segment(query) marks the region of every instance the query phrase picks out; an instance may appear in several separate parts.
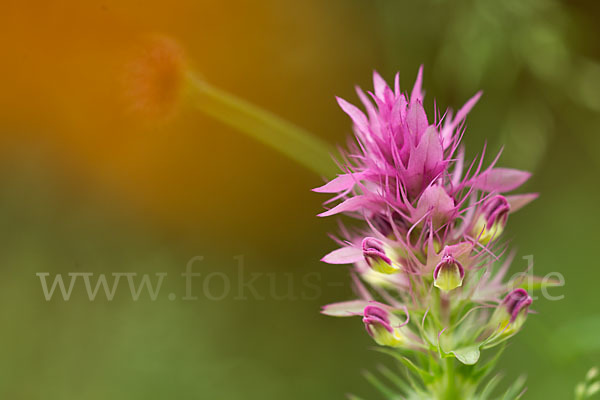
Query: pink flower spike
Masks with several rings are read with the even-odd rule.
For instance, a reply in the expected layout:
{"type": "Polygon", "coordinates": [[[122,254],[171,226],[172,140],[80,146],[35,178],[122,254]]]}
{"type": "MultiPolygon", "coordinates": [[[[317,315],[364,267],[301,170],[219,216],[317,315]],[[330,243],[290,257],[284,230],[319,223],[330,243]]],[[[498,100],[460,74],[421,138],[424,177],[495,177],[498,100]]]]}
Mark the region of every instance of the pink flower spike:
{"type": "Polygon", "coordinates": [[[399,74],[395,75],[391,86],[374,70],[372,90],[355,89],[361,104],[361,109],[338,97],[339,106],[351,117],[354,136],[338,161],[340,175],[313,191],[331,194],[323,207],[333,207],[318,216],[345,215],[356,220],[349,226],[339,217],[340,233],[333,238],[339,248],[324,256],[322,261],[331,264],[351,264],[352,289],[359,300],[328,305],[323,308],[323,314],[338,316],[361,316],[366,331],[378,345],[405,349],[398,353],[421,372],[422,385],[414,393],[410,386],[387,397],[402,398],[437,398],[441,392],[452,398],[474,396],[478,382],[471,381],[471,369],[460,368],[458,363],[474,365],[485,350],[502,343],[517,333],[525,322],[532,299],[525,290],[519,289],[530,276],[530,271],[524,271],[523,278],[507,281],[507,273],[514,254],[502,236],[510,215],[536,198],[535,193],[507,195],[527,181],[531,173],[514,169],[496,167],[502,151],[490,160],[486,157],[487,143],[474,159],[465,159],[465,149],[461,143],[467,127],[466,118],[482,95],[478,92],[453,114],[449,109],[444,112],[434,100],[433,115],[427,113],[424,103],[423,70],[421,65],[410,96],[400,91],[399,74]],[[443,367],[431,369],[438,362],[443,367]]]}

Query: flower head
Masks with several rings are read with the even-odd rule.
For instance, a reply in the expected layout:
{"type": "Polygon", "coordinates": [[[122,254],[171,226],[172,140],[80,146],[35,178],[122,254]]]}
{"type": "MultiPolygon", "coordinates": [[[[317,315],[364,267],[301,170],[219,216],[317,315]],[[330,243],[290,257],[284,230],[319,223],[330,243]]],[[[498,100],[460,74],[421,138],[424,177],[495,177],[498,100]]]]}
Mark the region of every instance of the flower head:
{"type": "Polygon", "coordinates": [[[315,191],[335,193],[348,192],[359,185],[363,195],[322,215],[366,209],[377,211],[382,202],[399,207],[403,211],[407,210],[406,203],[418,198],[420,194],[446,171],[460,142],[461,132],[458,128],[470,110],[480,97],[479,93],[466,103],[453,119],[449,113],[442,126],[441,121],[428,119],[423,105],[422,72],[421,67],[410,97],[400,91],[399,76],[395,78],[394,89],[390,88],[378,73],[373,73],[374,93],[369,93],[370,99],[360,88],[356,91],[366,110],[366,115],[355,106],[342,99],[337,99],[340,106],[352,119],[357,142],[351,149],[351,159],[356,161],[354,165],[347,165],[348,172],[315,191]]]}

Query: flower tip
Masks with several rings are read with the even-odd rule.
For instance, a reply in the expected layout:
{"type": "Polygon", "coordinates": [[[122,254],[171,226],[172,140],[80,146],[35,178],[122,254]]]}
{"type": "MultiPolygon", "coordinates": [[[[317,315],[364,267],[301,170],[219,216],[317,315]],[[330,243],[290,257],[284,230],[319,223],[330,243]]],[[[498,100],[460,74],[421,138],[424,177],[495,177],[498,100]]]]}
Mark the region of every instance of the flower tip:
{"type": "Polygon", "coordinates": [[[376,96],[380,98],[383,94],[384,91],[387,86],[387,84],[380,74],[375,70],[373,72],[373,83],[375,91],[376,96]]]}
{"type": "Polygon", "coordinates": [[[359,98],[365,97],[364,96],[364,92],[362,88],[358,85],[356,85],[354,86],[355,92],[359,98]]]}
{"type": "Polygon", "coordinates": [[[423,74],[423,70],[424,68],[422,64],[419,68],[416,80],[411,93],[410,100],[411,103],[418,102],[422,102],[423,98],[422,88],[423,74]]]}
{"type": "Polygon", "coordinates": [[[480,90],[467,101],[463,107],[464,108],[466,112],[464,114],[463,118],[478,102],[482,96],[484,91],[480,90]]]}
{"type": "Polygon", "coordinates": [[[335,99],[339,106],[343,109],[348,106],[350,105],[350,103],[344,99],[338,96],[335,96],[335,99]]]}
{"type": "Polygon", "coordinates": [[[424,64],[421,64],[419,67],[417,77],[417,79],[422,79],[423,72],[424,68],[424,64]]]}

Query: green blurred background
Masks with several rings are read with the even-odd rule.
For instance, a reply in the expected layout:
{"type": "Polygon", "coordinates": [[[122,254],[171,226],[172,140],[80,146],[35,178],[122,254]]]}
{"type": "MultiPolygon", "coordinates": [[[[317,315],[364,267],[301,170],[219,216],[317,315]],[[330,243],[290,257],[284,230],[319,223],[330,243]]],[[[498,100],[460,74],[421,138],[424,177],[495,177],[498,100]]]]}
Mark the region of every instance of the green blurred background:
{"type": "Polygon", "coordinates": [[[525,372],[528,376],[528,399],[567,399],[590,366],[600,364],[598,231],[600,90],[600,3],[593,1],[512,0],[404,1],[196,1],[7,1],[0,17],[0,84],[0,233],[1,398],[20,399],[337,399],[350,392],[377,399],[360,372],[387,360],[369,349],[372,343],[358,320],[330,319],[318,314],[321,304],[351,298],[347,268],[319,264],[319,258],[335,246],[326,233],[337,230],[335,220],[316,218],[324,198],[309,191],[323,180],[275,152],[184,104],[168,119],[141,121],[122,110],[119,92],[121,70],[140,34],[157,33],[171,37],[184,48],[197,73],[210,83],[264,107],[310,130],[332,145],[343,144],[350,133],[350,120],[336,107],[334,94],[356,102],[353,85],[369,86],[373,68],[389,80],[400,70],[402,87],[410,89],[420,63],[425,65],[426,109],[458,107],[480,88],[485,95],[469,116],[465,144],[473,157],[487,141],[492,154],[505,145],[501,165],[533,170],[534,174],[525,190],[541,192],[540,199],[512,217],[507,234],[519,251],[513,272],[526,268],[522,255],[534,255],[536,275],[561,271],[567,284],[551,293],[565,296],[561,301],[538,300],[523,332],[513,340],[501,363],[507,383],[525,372]],[[81,284],[76,285],[70,300],[45,301],[36,272],[168,273],[156,302],[144,294],[134,302],[123,283],[112,302],[101,294],[90,302],[81,284]],[[204,261],[194,265],[195,272],[227,274],[233,285],[230,294],[218,302],[208,299],[223,292],[223,279],[194,278],[195,301],[183,301],[184,285],[181,276],[190,257],[204,255],[204,261]],[[262,273],[255,286],[261,297],[235,298],[240,254],[245,274],[262,273]]]}

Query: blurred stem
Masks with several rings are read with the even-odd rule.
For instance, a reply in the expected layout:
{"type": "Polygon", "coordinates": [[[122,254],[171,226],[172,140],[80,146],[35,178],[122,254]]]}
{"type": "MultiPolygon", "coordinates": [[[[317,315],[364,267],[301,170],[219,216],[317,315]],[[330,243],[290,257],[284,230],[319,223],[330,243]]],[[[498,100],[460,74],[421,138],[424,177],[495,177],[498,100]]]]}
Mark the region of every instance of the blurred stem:
{"type": "Polygon", "coordinates": [[[455,380],[454,367],[454,361],[453,357],[449,357],[445,359],[446,369],[445,373],[446,377],[446,390],[444,400],[453,400],[457,399],[456,394],[455,380]]]}
{"type": "Polygon", "coordinates": [[[211,85],[190,72],[187,76],[187,88],[192,99],[194,106],[206,114],[234,128],[260,142],[278,151],[312,171],[324,177],[332,177],[336,175],[337,169],[332,157],[333,152],[329,145],[311,133],[272,113],[249,102],[211,85]]]}
{"type": "Polygon", "coordinates": [[[440,293],[440,304],[441,314],[442,322],[443,320],[445,326],[450,326],[451,324],[450,305],[450,301],[447,293],[440,293]]]}

